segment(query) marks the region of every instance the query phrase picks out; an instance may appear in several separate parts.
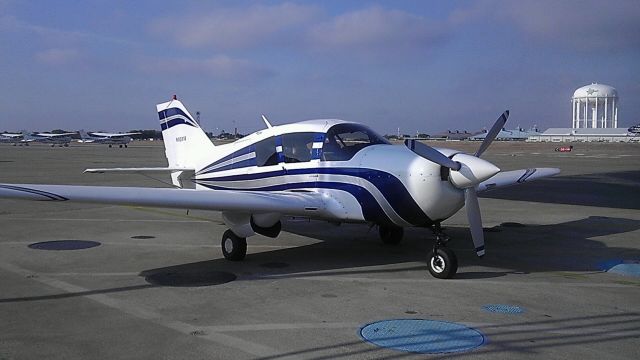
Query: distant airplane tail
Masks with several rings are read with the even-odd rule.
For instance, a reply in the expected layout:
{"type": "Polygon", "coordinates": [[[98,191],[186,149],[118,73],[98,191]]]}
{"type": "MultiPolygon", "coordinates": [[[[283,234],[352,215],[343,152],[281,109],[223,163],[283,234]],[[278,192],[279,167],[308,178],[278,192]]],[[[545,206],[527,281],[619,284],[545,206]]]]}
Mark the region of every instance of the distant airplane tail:
{"type": "Polygon", "coordinates": [[[174,96],[172,100],[164,103],[158,104],[157,109],[163,136],[166,156],[170,168],[198,169],[202,164],[203,159],[210,157],[214,151],[214,145],[191,115],[183,104],[174,96]]]}

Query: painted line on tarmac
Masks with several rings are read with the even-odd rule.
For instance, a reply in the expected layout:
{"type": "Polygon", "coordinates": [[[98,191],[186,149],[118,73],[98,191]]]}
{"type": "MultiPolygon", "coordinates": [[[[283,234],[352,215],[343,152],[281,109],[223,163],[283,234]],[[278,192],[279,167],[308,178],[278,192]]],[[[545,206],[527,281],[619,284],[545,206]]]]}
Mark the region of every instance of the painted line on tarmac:
{"type": "MultiPolygon", "coordinates": [[[[202,333],[202,327],[192,325],[181,321],[168,319],[163,315],[139,306],[123,301],[112,298],[104,294],[89,294],[81,297],[86,298],[103,305],[130,315],[139,319],[146,320],[183,334],[188,336],[192,336],[197,333],[199,338],[205,339],[223,346],[231,347],[249,354],[261,357],[277,357],[280,359],[296,359],[297,357],[290,356],[284,357],[279,357],[280,352],[273,348],[246,340],[233,336],[216,332],[202,333]]],[[[30,277],[30,279],[53,288],[69,293],[76,293],[89,292],[92,290],[63,281],[51,278],[41,276],[33,277],[34,272],[9,263],[0,263],[0,269],[25,277],[30,277]]]]}
{"type": "Polygon", "coordinates": [[[228,325],[208,326],[202,328],[216,332],[253,331],[262,331],[285,330],[312,329],[341,329],[358,328],[362,326],[362,323],[350,322],[339,322],[335,323],[285,323],[263,324],[228,325]]]}
{"type": "Polygon", "coordinates": [[[506,284],[532,286],[553,286],[555,285],[564,287],[605,288],[628,288],[636,285],[626,284],[604,283],[597,284],[593,283],[546,282],[532,281],[497,281],[477,279],[454,279],[451,281],[442,282],[436,279],[430,279],[384,278],[386,279],[376,278],[348,277],[336,276],[314,276],[312,273],[305,276],[300,276],[301,274],[295,274],[299,276],[283,275],[274,275],[262,276],[262,278],[269,279],[276,279],[280,277],[290,279],[314,281],[343,282],[387,283],[432,283],[437,280],[439,285],[446,284],[458,285],[461,284],[477,284],[482,285],[486,284],[497,285],[504,285],[506,284]]]}
{"type": "Polygon", "coordinates": [[[130,276],[138,276],[141,274],[138,272],[123,272],[101,273],[83,273],[71,272],[49,273],[43,273],[39,272],[38,276],[46,275],[44,276],[52,276],[56,277],[58,276],[63,277],[72,276],[95,277],[109,277],[130,276]]]}
{"type": "MultiPolygon", "coordinates": [[[[172,244],[154,243],[136,240],[133,240],[129,242],[121,242],[123,241],[115,242],[101,241],[102,246],[115,245],[142,247],[174,248],[183,248],[187,249],[194,248],[220,248],[220,244],[172,244]]],[[[300,245],[265,245],[251,244],[249,248],[256,249],[286,249],[296,247],[300,245]]],[[[8,241],[6,242],[0,242],[0,246],[7,245],[27,245],[33,243],[33,241],[8,241]]]]}
{"type": "Polygon", "coordinates": [[[42,221],[63,221],[72,222],[76,221],[83,222],[150,222],[157,223],[155,222],[170,223],[210,223],[210,221],[202,220],[177,220],[155,219],[106,219],[102,218],[98,219],[86,218],[45,218],[23,217],[7,217],[2,220],[14,220],[31,221],[35,220],[42,221]]]}

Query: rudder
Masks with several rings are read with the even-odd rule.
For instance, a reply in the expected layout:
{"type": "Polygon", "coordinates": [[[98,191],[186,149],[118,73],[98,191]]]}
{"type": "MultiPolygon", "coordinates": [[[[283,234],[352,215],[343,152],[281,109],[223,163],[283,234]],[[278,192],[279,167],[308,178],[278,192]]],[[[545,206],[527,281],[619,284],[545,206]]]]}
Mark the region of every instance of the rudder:
{"type": "Polygon", "coordinates": [[[193,118],[184,105],[174,96],[172,100],[157,105],[157,110],[160,122],[165,148],[165,152],[168,162],[169,168],[180,168],[197,170],[199,166],[202,166],[202,159],[210,157],[215,147],[196,121],[193,118]]]}

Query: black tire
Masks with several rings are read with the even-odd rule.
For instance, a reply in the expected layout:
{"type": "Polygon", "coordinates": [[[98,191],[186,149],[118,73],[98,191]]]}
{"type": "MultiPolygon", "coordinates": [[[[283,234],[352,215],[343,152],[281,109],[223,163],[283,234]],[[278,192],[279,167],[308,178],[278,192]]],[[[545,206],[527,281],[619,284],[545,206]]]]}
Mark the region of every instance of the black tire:
{"type": "Polygon", "coordinates": [[[439,247],[436,254],[432,251],[430,251],[427,257],[427,263],[430,274],[435,277],[441,279],[449,279],[454,277],[457,272],[458,266],[457,257],[453,251],[445,247],[439,247]]]}
{"type": "Polygon", "coordinates": [[[223,256],[224,254],[225,259],[232,261],[241,261],[245,258],[246,254],[247,248],[246,238],[241,238],[234,234],[231,230],[228,230],[223,233],[221,245],[223,256]]]}
{"type": "Polygon", "coordinates": [[[379,234],[380,238],[384,244],[391,245],[395,245],[400,243],[403,238],[404,230],[402,227],[391,226],[387,226],[379,225],[379,234]]]}

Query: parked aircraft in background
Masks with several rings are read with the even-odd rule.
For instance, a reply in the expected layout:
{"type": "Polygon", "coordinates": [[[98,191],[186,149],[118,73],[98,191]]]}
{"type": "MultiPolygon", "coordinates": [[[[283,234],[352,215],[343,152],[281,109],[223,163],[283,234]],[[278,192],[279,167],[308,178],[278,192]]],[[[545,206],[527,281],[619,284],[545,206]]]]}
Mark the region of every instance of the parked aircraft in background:
{"type": "Polygon", "coordinates": [[[73,135],[78,135],[74,132],[58,133],[40,132],[35,132],[30,135],[31,136],[24,138],[33,141],[49,144],[53,147],[57,145],[61,147],[68,147],[73,135]]]}
{"type": "Polygon", "coordinates": [[[382,242],[394,244],[401,241],[404,227],[423,227],[432,229],[436,239],[427,256],[428,271],[437,278],[452,278],[458,269],[455,253],[445,246],[449,238],[442,230],[441,223],[465,206],[475,250],[479,257],[485,254],[484,238],[477,192],[526,182],[560,173],[556,168],[532,168],[502,172],[494,165],[480,158],[508,119],[508,110],[498,119],[473,155],[450,149],[436,149],[415,140],[407,140],[404,145],[394,146],[368,127],[358,123],[332,119],[313,120],[273,127],[265,117],[266,128],[229,144],[214,146],[181,102],[174,99],[157,105],[168,164],[167,168],[139,168],[87,169],[86,172],[101,173],[106,172],[169,173],[175,188],[112,187],[56,185],[0,184],[0,197],[35,200],[72,201],[143,206],[219,210],[229,229],[222,236],[221,246],[224,257],[236,262],[245,258],[247,247],[246,238],[256,234],[277,238],[281,230],[281,218],[288,215],[328,220],[335,223],[353,222],[377,225],[382,242]]]}
{"type": "Polygon", "coordinates": [[[81,132],[81,140],[78,142],[87,143],[92,143],[107,144],[110,148],[114,145],[118,145],[120,148],[124,147],[128,147],[128,145],[132,140],[131,136],[141,134],[140,132],[118,133],[92,132],[81,132]]]}
{"type": "Polygon", "coordinates": [[[30,141],[33,141],[25,139],[24,134],[22,133],[1,133],[0,136],[0,143],[9,143],[15,145],[13,146],[20,145],[24,145],[28,146],[30,141]]]}

